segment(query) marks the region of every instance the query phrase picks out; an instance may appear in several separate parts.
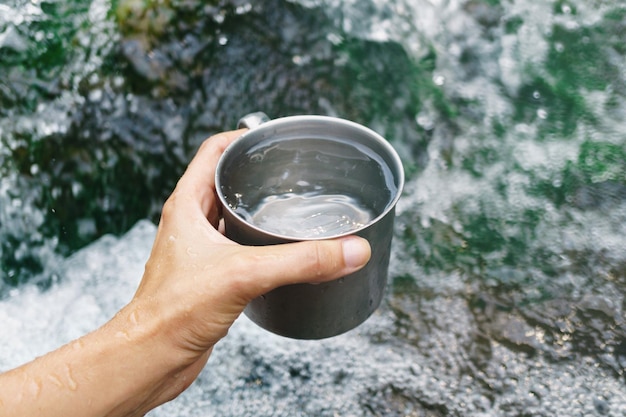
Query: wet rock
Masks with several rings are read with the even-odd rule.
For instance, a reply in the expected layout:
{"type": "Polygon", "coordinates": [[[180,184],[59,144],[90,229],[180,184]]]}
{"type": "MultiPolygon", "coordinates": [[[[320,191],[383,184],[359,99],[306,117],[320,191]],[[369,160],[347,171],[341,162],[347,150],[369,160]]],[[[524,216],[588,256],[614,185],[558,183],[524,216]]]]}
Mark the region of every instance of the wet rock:
{"type": "MultiPolygon", "coordinates": [[[[393,300],[402,293],[389,292],[381,308],[360,327],[343,335],[320,341],[300,341],[283,338],[265,331],[242,316],[235,324],[227,337],[216,346],[207,366],[193,385],[178,398],[151,412],[149,416],[291,416],[295,415],[346,416],[574,415],[580,412],[620,417],[626,410],[624,384],[598,366],[595,358],[583,357],[576,361],[555,361],[540,355],[529,356],[514,346],[501,343],[480,333],[480,323],[472,318],[462,292],[427,292],[420,299],[420,288],[405,280],[402,285],[414,288],[409,292],[421,302],[417,316],[423,322],[418,339],[397,337],[395,325],[398,308],[411,311],[411,305],[393,300]]],[[[58,269],[64,278],[44,293],[26,284],[0,302],[0,318],[4,324],[0,339],[0,370],[12,367],[76,337],[104,322],[130,299],[141,275],[156,229],[150,222],[141,222],[122,238],[105,237],[65,261],[58,269]]],[[[623,356],[623,347],[615,353],[623,356]]]]}
{"type": "MultiPolygon", "coordinates": [[[[392,141],[409,143],[415,156],[423,155],[425,141],[413,119],[422,94],[430,94],[429,90],[414,88],[413,79],[421,64],[413,62],[401,46],[393,42],[381,43],[355,38],[334,25],[321,8],[306,8],[296,3],[278,0],[259,4],[226,1],[208,5],[199,1],[145,4],[120,2],[114,12],[116,21],[94,21],[89,28],[78,25],[88,9],[54,8],[43,19],[50,24],[43,35],[54,37],[57,46],[65,52],[40,81],[36,74],[13,71],[11,83],[0,82],[0,99],[11,103],[11,111],[27,121],[53,120],[41,130],[17,128],[8,117],[2,121],[4,136],[16,171],[33,179],[30,183],[39,197],[35,202],[46,215],[45,235],[59,237],[58,251],[67,254],[105,233],[122,233],[140,218],[158,219],[161,206],[202,140],[219,131],[232,129],[241,115],[261,109],[272,117],[304,113],[337,115],[372,126],[392,141]],[[93,218],[93,225],[86,230],[75,219],[93,218]],[[80,40],[75,53],[65,46],[80,40]],[[68,27],[57,33],[59,23],[68,27]],[[78,195],[73,192],[77,186],[83,191],[78,195]]],[[[40,60],[53,52],[29,42],[27,53],[15,60],[40,60]]],[[[25,23],[18,28],[27,33],[38,28],[25,23]]]]}

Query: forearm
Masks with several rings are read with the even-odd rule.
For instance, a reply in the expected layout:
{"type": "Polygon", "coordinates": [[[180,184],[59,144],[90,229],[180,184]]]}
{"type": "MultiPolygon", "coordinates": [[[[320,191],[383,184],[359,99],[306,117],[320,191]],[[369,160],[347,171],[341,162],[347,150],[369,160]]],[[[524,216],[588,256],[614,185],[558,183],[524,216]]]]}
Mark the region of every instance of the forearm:
{"type": "Polygon", "coordinates": [[[220,212],[215,193],[215,168],[224,149],[243,132],[237,131],[222,134],[205,141],[163,208],[161,221],[144,276],[132,302],[103,327],[55,351],[0,376],[0,417],[65,417],[69,416],[92,417],[141,416],[153,408],[176,397],[193,382],[205,364],[213,346],[222,338],[250,301],[273,289],[284,285],[330,281],[352,273],[366,265],[371,255],[368,241],[356,237],[255,247],[242,246],[230,241],[218,231],[220,212]]]}
{"type": "Polygon", "coordinates": [[[19,416],[64,417],[72,415],[85,417],[94,416],[141,416],[158,405],[174,397],[189,385],[190,381],[185,379],[185,367],[178,358],[172,357],[172,352],[156,319],[143,319],[135,305],[124,309],[111,321],[99,329],[50,353],[16,369],[0,375],[0,415],[7,417],[19,416]]]}

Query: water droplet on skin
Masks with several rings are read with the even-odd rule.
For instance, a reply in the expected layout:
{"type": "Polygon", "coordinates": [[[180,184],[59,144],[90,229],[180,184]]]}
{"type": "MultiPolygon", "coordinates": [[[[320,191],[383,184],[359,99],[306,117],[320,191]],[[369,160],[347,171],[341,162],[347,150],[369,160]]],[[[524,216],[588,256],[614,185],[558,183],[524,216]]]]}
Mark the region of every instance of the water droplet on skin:
{"type": "Polygon", "coordinates": [[[69,364],[67,364],[66,367],[66,375],[68,384],[67,385],[68,388],[73,391],[77,391],[76,390],[78,386],[72,375],[72,370],[69,364]]]}
{"type": "Polygon", "coordinates": [[[33,393],[35,398],[39,396],[42,388],[42,384],[40,380],[38,379],[33,382],[34,388],[34,393],[33,393]]]}
{"type": "Polygon", "coordinates": [[[118,331],[115,335],[116,337],[124,339],[130,341],[131,339],[127,331],[118,331]]]}
{"type": "Polygon", "coordinates": [[[82,339],[78,339],[71,343],[71,345],[72,349],[76,350],[80,350],[84,347],[82,339]]]}
{"type": "MultiPolygon", "coordinates": [[[[40,394],[42,388],[42,384],[40,379],[36,377],[35,378],[29,379],[28,387],[29,393],[33,398],[37,398],[40,394]]],[[[2,402],[0,399],[0,406],[2,406],[2,402]]]]}
{"type": "Polygon", "coordinates": [[[131,324],[136,325],[138,324],[137,312],[136,311],[132,311],[129,316],[128,318],[131,324]]]}
{"type": "Polygon", "coordinates": [[[59,378],[54,374],[49,374],[47,377],[48,380],[52,383],[58,387],[63,387],[63,384],[59,378]]]}

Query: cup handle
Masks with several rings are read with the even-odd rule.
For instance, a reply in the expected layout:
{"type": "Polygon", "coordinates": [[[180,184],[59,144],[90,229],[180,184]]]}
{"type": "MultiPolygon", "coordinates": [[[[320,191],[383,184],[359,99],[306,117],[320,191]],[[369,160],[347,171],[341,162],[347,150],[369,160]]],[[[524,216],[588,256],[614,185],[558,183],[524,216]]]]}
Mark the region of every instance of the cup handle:
{"type": "Polygon", "coordinates": [[[239,119],[237,125],[237,129],[247,128],[250,129],[254,128],[270,120],[270,119],[265,113],[261,112],[255,112],[246,115],[239,119]]]}

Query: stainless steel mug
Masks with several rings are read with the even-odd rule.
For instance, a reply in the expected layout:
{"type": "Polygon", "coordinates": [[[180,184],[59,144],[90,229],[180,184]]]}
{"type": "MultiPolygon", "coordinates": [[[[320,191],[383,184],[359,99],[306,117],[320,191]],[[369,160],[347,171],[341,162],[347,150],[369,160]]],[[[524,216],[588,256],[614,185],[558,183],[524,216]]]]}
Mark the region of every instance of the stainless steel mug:
{"type": "Polygon", "coordinates": [[[386,284],[396,204],[400,197],[404,181],[403,166],[397,153],[385,139],[373,131],[354,122],[332,117],[307,115],[287,117],[271,120],[263,113],[254,113],[241,119],[239,126],[251,128],[228,147],[220,159],[216,173],[216,190],[222,204],[226,236],[239,243],[247,245],[266,245],[306,240],[327,239],[353,234],[366,238],[371,245],[372,257],[364,269],[328,283],[287,285],[273,290],[253,300],[245,310],[245,314],[258,325],[276,334],[299,339],[320,339],[337,335],[354,328],[366,320],[380,305],[386,284]]]}

